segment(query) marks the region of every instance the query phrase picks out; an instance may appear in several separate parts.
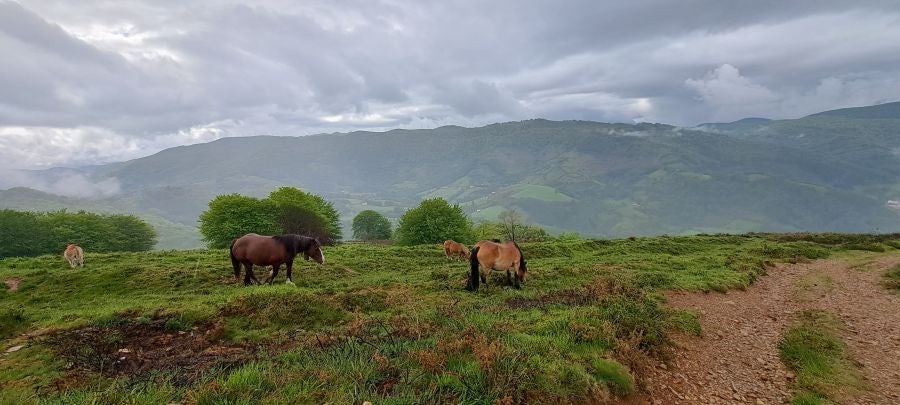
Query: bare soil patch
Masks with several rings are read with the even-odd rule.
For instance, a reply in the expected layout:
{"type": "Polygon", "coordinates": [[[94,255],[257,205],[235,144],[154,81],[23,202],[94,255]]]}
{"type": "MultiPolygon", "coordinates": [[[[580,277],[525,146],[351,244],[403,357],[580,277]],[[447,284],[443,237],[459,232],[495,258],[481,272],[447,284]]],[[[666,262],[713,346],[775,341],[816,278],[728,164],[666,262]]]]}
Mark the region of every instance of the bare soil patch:
{"type": "Polygon", "coordinates": [[[671,306],[695,311],[700,314],[703,333],[701,337],[677,336],[674,359],[667,365],[661,364],[649,371],[646,380],[647,402],[654,404],[725,403],[776,404],[789,402],[792,396],[793,373],[780,361],[778,347],[782,334],[800,311],[812,309],[825,310],[838,316],[847,327],[841,334],[848,345],[852,359],[860,364],[867,386],[864,392],[839,393],[841,403],[866,404],[900,404],[900,295],[889,292],[880,285],[883,271],[900,262],[898,255],[872,255],[875,259],[862,270],[843,260],[821,260],[810,263],[782,264],[767,269],[769,274],[745,291],[730,291],[724,294],[672,293],[667,297],[671,306]]]}
{"type": "Polygon", "coordinates": [[[17,291],[21,282],[21,279],[15,278],[10,278],[12,279],[8,279],[4,280],[4,284],[5,284],[8,290],[8,292],[13,293],[17,291]]]}
{"type": "Polygon", "coordinates": [[[98,373],[107,377],[136,376],[152,371],[179,369],[177,384],[189,384],[201,376],[204,371],[214,367],[230,368],[248,362],[255,357],[256,347],[221,342],[222,324],[218,323],[195,327],[187,331],[168,330],[163,319],[148,323],[130,323],[106,327],[91,327],[61,332],[45,337],[43,341],[69,362],[70,372],[75,374],[98,373]]]}

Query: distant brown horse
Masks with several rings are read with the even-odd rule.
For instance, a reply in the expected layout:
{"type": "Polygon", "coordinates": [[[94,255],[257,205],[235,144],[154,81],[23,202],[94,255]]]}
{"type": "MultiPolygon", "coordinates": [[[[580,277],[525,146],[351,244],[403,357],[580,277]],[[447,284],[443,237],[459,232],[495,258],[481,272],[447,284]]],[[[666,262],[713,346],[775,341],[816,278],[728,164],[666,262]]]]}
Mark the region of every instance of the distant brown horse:
{"type": "Polygon", "coordinates": [[[447,259],[454,258],[461,261],[464,257],[467,261],[470,256],[469,250],[463,244],[456,242],[452,240],[446,240],[443,244],[445,255],[447,259]]]}
{"type": "Polygon", "coordinates": [[[518,245],[514,242],[508,241],[500,244],[494,241],[482,240],[475,245],[470,254],[471,272],[466,289],[472,291],[477,290],[479,286],[479,279],[486,284],[488,276],[492,270],[506,271],[507,281],[519,290],[521,283],[525,281],[527,269],[527,263],[518,245]],[[513,281],[510,276],[510,271],[515,271],[515,277],[513,281]],[[481,271],[479,275],[479,266],[481,271]]]}
{"type": "Polygon", "coordinates": [[[84,267],[84,254],[82,248],[75,244],[68,244],[64,252],[64,257],[68,262],[72,268],[79,266],[84,267]]]}
{"type": "Polygon", "coordinates": [[[292,234],[273,236],[263,236],[251,233],[234,240],[230,248],[230,254],[236,280],[240,277],[240,269],[242,264],[246,270],[244,280],[244,285],[251,285],[251,280],[260,285],[253,272],[253,265],[274,267],[266,282],[270,284],[277,275],[281,265],[285,263],[286,267],[287,284],[292,284],[292,265],[297,254],[302,253],[307,261],[311,258],[319,264],[324,264],[324,256],[319,241],[313,238],[292,234]]]}

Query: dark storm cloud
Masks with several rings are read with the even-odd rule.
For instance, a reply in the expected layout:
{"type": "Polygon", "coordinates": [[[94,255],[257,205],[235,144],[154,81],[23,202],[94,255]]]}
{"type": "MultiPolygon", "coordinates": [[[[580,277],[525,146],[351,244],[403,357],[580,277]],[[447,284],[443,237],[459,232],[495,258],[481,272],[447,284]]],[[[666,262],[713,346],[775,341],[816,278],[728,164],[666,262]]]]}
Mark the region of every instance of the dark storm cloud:
{"type": "Polygon", "coordinates": [[[82,2],[0,0],[0,136],[0,157],[24,167],[100,162],[135,157],[171,146],[231,136],[260,134],[296,135],[347,130],[479,124],[536,117],[614,121],[653,121],[685,125],[755,116],[792,117],[828,109],[900,99],[900,8],[896,2],[796,1],[639,1],[625,2],[569,1],[416,2],[394,1],[295,2],[291,1],[240,2],[108,1],[82,2]]]}

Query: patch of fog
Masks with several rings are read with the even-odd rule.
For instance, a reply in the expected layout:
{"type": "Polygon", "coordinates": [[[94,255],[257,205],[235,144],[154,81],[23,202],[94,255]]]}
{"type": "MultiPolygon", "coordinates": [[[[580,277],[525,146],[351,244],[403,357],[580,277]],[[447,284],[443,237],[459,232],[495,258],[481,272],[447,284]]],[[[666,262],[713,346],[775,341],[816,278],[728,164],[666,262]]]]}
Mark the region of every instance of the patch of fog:
{"type": "Polygon", "coordinates": [[[896,147],[891,150],[892,154],[900,156],[900,147],[896,147]]]}
{"type": "Polygon", "coordinates": [[[0,169],[0,189],[7,189],[15,187],[25,187],[53,194],[70,197],[89,198],[100,198],[115,195],[120,192],[120,182],[115,178],[108,178],[96,181],[81,173],[70,171],[66,171],[54,173],[37,173],[19,170],[0,169]]]}
{"type": "Polygon", "coordinates": [[[652,134],[646,131],[639,131],[620,129],[615,128],[607,130],[608,135],[615,136],[623,136],[642,137],[646,137],[652,134]]]}

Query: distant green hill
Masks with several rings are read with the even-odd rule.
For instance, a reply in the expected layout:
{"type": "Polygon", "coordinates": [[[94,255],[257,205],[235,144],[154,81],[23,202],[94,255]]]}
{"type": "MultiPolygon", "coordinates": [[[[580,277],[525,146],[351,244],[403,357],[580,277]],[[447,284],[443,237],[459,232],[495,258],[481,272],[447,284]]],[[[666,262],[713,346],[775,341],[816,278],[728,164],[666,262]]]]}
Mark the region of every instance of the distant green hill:
{"type": "Polygon", "coordinates": [[[394,220],[425,197],[439,196],[460,204],[474,220],[492,220],[505,208],[519,208],[530,221],[554,231],[576,231],[587,235],[606,236],[763,231],[834,231],[847,232],[900,231],[900,214],[888,208],[887,200],[900,200],[900,118],[890,115],[898,103],[861,109],[838,110],[794,120],[749,119],[730,124],[710,124],[693,130],[658,124],[611,124],[581,121],[528,120],[470,128],[452,126],[423,130],[401,130],[293,137],[266,136],[222,139],[210,143],[173,148],[141,159],[83,169],[94,180],[116,177],[124,189],[120,197],[103,200],[106,205],[156,216],[191,227],[209,199],[218,194],[233,193],[261,196],[281,185],[297,186],[324,196],[335,203],[346,225],[362,209],[374,209],[394,220]]]}

